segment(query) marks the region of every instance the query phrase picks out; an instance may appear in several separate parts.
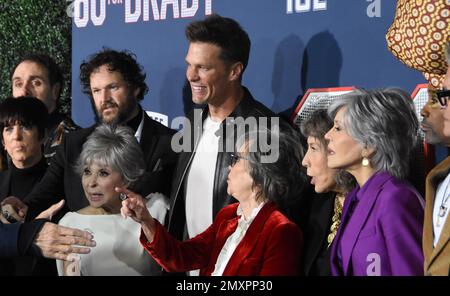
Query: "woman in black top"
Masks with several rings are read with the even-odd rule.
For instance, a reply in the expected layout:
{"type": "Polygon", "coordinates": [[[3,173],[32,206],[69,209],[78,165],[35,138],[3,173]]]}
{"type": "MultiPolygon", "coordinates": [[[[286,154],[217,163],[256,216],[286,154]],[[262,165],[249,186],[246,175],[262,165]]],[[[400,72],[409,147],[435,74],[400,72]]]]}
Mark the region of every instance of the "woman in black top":
{"type": "MultiPolygon", "coordinates": [[[[2,143],[8,155],[8,170],[0,172],[0,201],[10,196],[14,196],[23,199],[33,189],[34,185],[40,181],[46,171],[47,165],[44,159],[42,151],[42,145],[45,139],[48,116],[48,111],[44,104],[39,100],[33,97],[20,97],[16,98],[9,98],[1,102],[0,107],[0,130],[2,133],[2,143]]],[[[56,264],[53,262],[44,264],[41,258],[39,264],[31,258],[25,257],[16,259],[9,261],[4,260],[0,264],[0,274],[11,275],[31,275],[39,269],[39,273],[43,272],[42,268],[50,273],[50,267],[42,267],[47,264],[56,264]]],[[[9,222],[15,222],[9,217],[7,207],[2,207],[2,214],[0,218],[4,223],[7,217],[9,222]]]]}
{"type": "Polygon", "coordinates": [[[302,163],[307,169],[307,173],[311,178],[311,182],[317,195],[311,197],[309,201],[308,221],[304,230],[305,235],[304,256],[302,262],[302,270],[304,275],[331,275],[330,266],[330,247],[339,227],[342,210],[342,206],[345,198],[345,194],[356,184],[354,178],[346,172],[328,168],[327,164],[328,144],[324,137],[333,125],[332,121],[328,116],[326,110],[317,110],[311,114],[311,116],[301,124],[301,132],[307,139],[308,149],[303,159],[302,163]]]}

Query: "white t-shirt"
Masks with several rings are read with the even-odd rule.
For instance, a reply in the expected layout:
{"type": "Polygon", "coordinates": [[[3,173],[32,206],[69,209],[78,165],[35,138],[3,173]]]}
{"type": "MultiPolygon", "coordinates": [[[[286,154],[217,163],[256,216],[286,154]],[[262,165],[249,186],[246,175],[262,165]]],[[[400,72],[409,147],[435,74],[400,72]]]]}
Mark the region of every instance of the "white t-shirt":
{"type": "Polygon", "coordinates": [[[194,237],[208,228],[212,223],[213,217],[212,204],[215,172],[219,145],[219,137],[214,134],[220,127],[221,122],[214,122],[208,115],[203,124],[203,132],[201,137],[195,154],[193,158],[187,179],[186,198],[185,202],[187,230],[190,238],[194,237]]]}
{"type": "MultiPolygon", "coordinates": [[[[85,215],[74,212],[69,212],[60,220],[59,224],[65,226],[89,231],[93,234],[96,246],[92,248],[89,254],[73,255],[79,259],[79,265],[74,269],[80,271],[82,276],[127,276],[150,275],[161,275],[161,268],[143,248],[139,240],[141,230],[141,226],[130,218],[124,219],[120,214],[106,215],[85,215]]],[[[147,207],[152,216],[163,224],[168,208],[169,208],[167,199],[161,193],[153,193],[148,196],[147,207]]],[[[63,275],[63,264],[61,260],[57,260],[58,275],[63,275]]],[[[74,275],[78,275],[76,271],[74,275]]]]}

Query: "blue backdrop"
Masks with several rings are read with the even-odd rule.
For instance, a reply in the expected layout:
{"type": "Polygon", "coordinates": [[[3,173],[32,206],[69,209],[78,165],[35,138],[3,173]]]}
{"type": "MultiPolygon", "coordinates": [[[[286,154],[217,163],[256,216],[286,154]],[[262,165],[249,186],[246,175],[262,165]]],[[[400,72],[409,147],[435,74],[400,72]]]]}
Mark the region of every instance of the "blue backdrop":
{"type": "Polygon", "coordinates": [[[72,96],[72,115],[75,122],[84,127],[93,123],[94,119],[89,100],[81,91],[79,80],[79,65],[84,59],[104,46],[118,50],[127,49],[135,53],[145,70],[150,91],[142,103],[144,109],[168,115],[169,124],[174,117],[183,115],[186,108],[190,107],[188,95],[182,96],[185,83],[185,65],[184,60],[188,45],[184,35],[184,27],[194,19],[203,19],[207,14],[216,13],[236,19],[249,34],[252,44],[249,64],[242,81],[251,91],[256,98],[278,113],[294,107],[299,98],[308,88],[346,86],[359,86],[369,88],[394,86],[402,88],[411,93],[416,84],[426,82],[421,74],[401,64],[386,48],[385,34],[394,17],[396,1],[386,0],[349,0],[345,1],[321,0],[75,0],[72,4],[73,11],[72,96]]]}

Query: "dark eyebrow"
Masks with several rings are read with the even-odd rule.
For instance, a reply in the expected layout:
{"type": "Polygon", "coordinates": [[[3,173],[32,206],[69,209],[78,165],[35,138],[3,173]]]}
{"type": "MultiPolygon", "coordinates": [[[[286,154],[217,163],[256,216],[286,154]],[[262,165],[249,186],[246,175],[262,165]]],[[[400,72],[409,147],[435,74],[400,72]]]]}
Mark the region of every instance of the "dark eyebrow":
{"type": "MultiPolygon", "coordinates": [[[[36,75],[34,76],[33,76],[28,77],[32,80],[36,79],[37,78],[43,80],[45,80],[44,77],[36,75]]],[[[16,80],[21,80],[21,78],[16,76],[17,77],[13,77],[12,79],[13,81],[16,80]]]]}

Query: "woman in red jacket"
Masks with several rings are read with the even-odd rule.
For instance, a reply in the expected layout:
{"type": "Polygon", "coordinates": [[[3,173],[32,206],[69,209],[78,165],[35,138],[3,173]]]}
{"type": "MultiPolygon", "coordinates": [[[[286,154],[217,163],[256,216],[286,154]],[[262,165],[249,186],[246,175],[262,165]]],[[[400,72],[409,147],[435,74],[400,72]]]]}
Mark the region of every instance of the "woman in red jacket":
{"type": "Polygon", "coordinates": [[[298,198],[306,181],[306,177],[301,167],[303,152],[297,133],[291,130],[282,132],[266,130],[246,134],[242,145],[237,145],[239,153],[231,154],[227,192],[240,202],[222,208],[211,226],[202,233],[191,239],[181,242],[172,237],[159,222],[151,217],[141,196],[122,188],[115,189],[129,197],[122,204],[121,214],[125,217],[130,217],[141,225],[142,231],[140,240],[144,247],[167,272],[182,272],[200,268],[200,275],[297,275],[299,271],[299,261],[303,242],[301,229],[280,212],[278,206],[282,207],[292,199],[298,198]],[[262,140],[266,141],[270,138],[272,146],[277,143],[270,152],[262,152],[262,140]]]}

